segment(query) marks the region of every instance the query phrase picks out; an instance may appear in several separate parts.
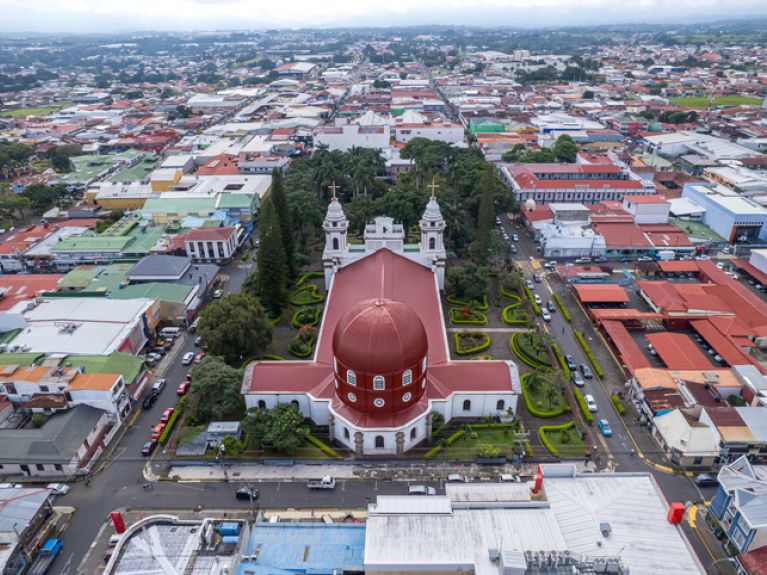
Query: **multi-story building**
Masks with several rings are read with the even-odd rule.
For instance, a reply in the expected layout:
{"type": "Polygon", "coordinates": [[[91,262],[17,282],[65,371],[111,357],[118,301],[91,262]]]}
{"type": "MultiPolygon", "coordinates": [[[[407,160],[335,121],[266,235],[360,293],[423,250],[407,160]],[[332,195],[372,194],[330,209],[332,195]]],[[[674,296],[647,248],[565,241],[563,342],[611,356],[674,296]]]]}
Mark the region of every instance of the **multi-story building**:
{"type": "Polygon", "coordinates": [[[219,263],[225,263],[231,260],[237,248],[237,229],[233,227],[223,227],[219,228],[199,228],[188,233],[184,241],[187,254],[195,261],[208,263],[212,262],[219,263]]]}

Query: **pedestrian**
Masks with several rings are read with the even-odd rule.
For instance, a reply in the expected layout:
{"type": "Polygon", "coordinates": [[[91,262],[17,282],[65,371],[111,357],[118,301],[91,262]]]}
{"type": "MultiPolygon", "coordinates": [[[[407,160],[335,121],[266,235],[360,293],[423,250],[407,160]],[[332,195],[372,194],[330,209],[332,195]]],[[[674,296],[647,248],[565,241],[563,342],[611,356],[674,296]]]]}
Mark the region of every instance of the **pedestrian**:
{"type": "Polygon", "coordinates": [[[565,331],[565,327],[563,325],[562,329],[562,333],[563,335],[565,331]]]}

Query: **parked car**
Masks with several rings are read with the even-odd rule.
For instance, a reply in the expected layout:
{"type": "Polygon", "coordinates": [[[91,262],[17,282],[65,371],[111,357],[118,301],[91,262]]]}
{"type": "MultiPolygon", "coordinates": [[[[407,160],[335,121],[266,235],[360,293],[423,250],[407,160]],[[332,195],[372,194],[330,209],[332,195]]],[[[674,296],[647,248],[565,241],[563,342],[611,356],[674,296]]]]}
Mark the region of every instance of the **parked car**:
{"type": "Polygon", "coordinates": [[[187,391],[188,392],[191,385],[191,382],[187,381],[182,381],[179,385],[177,389],[177,395],[182,396],[186,395],[187,391]]]}
{"type": "Polygon", "coordinates": [[[598,422],[598,427],[603,436],[608,437],[612,437],[613,433],[612,429],[608,420],[604,419],[600,419],[598,422]]]}
{"type": "Polygon", "coordinates": [[[530,280],[526,280],[526,287],[531,290],[534,289],[534,285],[532,281],[530,280]]]}
{"type": "Polygon", "coordinates": [[[215,299],[219,299],[223,296],[223,292],[224,293],[222,289],[216,289],[212,294],[212,298],[215,299]]]}
{"type": "Polygon", "coordinates": [[[651,262],[655,259],[649,256],[643,256],[637,259],[639,260],[636,261],[643,262],[651,262]]]}
{"type": "Polygon", "coordinates": [[[175,408],[171,407],[166,409],[165,409],[161,417],[160,421],[161,423],[165,423],[167,424],[173,414],[175,410],[175,408]]]}
{"type": "Polygon", "coordinates": [[[519,238],[517,234],[513,234],[512,237],[512,241],[514,242],[518,242],[519,240],[519,238]]]}
{"type": "Polygon", "coordinates": [[[541,317],[544,321],[549,322],[551,321],[551,315],[549,311],[544,307],[542,307],[541,310],[541,317]]]}
{"type": "Polygon", "coordinates": [[[585,385],[585,381],[579,372],[575,371],[572,374],[573,383],[578,387],[582,387],[585,385]]]}
{"type": "Polygon", "coordinates": [[[165,356],[167,350],[164,347],[160,346],[159,347],[155,347],[151,348],[150,353],[152,353],[161,356],[159,357],[164,357],[164,354],[165,356]]]}
{"type": "Polygon", "coordinates": [[[205,353],[201,352],[194,355],[194,364],[199,364],[203,360],[206,355],[205,353]]]}
{"type": "Polygon", "coordinates": [[[589,411],[592,412],[596,412],[598,408],[594,398],[591,394],[588,394],[584,396],[584,398],[585,402],[589,411]]]}
{"type": "Polygon", "coordinates": [[[151,455],[153,451],[157,444],[156,440],[152,439],[152,440],[146,442],[143,446],[141,452],[142,456],[147,457],[151,455]]]}
{"type": "Polygon", "coordinates": [[[463,475],[459,474],[451,474],[447,476],[447,482],[452,483],[463,483],[470,482],[470,479],[463,475]]]}
{"type": "Polygon", "coordinates": [[[235,490],[235,496],[237,500],[250,501],[251,497],[254,501],[259,499],[259,492],[256,488],[242,487],[235,490]]]}
{"type": "Polygon", "coordinates": [[[157,423],[153,428],[150,438],[153,440],[158,440],[159,438],[162,434],[166,426],[166,423],[157,423]]]}
{"type": "Polygon", "coordinates": [[[517,247],[515,245],[511,245],[511,250],[513,254],[517,254],[517,247]]]}
{"type": "Polygon", "coordinates": [[[716,487],[719,483],[717,477],[711,474],[703,473],[696,476],[694,480],[698,487],[716,487]]]}
{"type": "Polygon", "coordinates": [[[156,379],[153,384],[152,389],[152,393],[158,395],[162,392],[165,387],[167,383],[167,379],[156,379]]]}
{"type": "Polygon", "coordinates": [[[159,393],[152,392],[146,396],[142,403],[143,410],[150,409],[156,402],[159,396],[159,393]]]}
{"type": "Polygon", "coordinates": [[[433,496],[437,494],[436,488],[430,486],[420,485],[413,485],[408,487],[408,494],[412,495],[433,496]]]}
{"type": "Polygon", "coordinates": [[[538,273],[535,273],[533,276],[534,281],[537,283],[543,282],[542,281],[543,277],[542,274],[538,273]]]}
{"type": "Polygon", "coordinates": [[[66,495],[70,490],[70,486],[64,483],[51,483],[46,486],[47,489],[51,489],[53,495],[66,495]]]}
{"type": "Polygon", "coordinates": [[[183,355],[182,360],[182,364],[185,365],[189,365],[193,362],[195,355],[193,352],[188,352],[183,355]]]}
{"type": "Polygon", "coordinates": [[[587,379],[591,379],[593,378],[593,374],[589,366],[585,365],[586,364],[581,364],[580,368],[584,378],[587,379]]]}
{"type": "Polygon", "coordinates": [[[201,336],[197,336],[194,341],[194,345],[198,347],[201,347],[202,343],[202,338],[201,336]]]}
{"type": "Polygon", "coordinates": [[[534,294],[534,301],[540,306],[542,303],[542,301],[539,295],[538,294],[534,294]]]}
{"type": "Polygon", "coordinates": [[[549,312],[553,313],[556,312],[556,308],[557,309],[554,303],[550,300],[547,303],[547,305],[549,312]]]}
{"type": "Polygon", "coordinates": [[[573,356],[570,354],[566,354],[565,356],[565,360],[568,367],[571,371],[576,371],[577,369],[577,365],[575,361],[573,356]]]}
{"type": "Polygon", "coordinates": [[[577,264],[584,264],[591,263],[591,258],[589,257],[582,257],[575,260],[576,265],[577,264]]]}

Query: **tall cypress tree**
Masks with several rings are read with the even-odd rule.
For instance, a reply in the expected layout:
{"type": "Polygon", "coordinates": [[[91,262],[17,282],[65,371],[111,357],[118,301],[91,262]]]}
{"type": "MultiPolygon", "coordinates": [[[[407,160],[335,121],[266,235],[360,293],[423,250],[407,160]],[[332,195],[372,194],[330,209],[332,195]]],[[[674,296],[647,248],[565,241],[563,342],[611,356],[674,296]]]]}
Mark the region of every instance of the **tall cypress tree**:
{"type": "Polygon", "coordinates": [[[270,196],[275,208],[281,231],[281,236],[289,277],[293,280],[296,276],[295,249],[292,220],[283,183],[282,174],[278,169],[274,169],[272,175],[272,182],[270,196]]]}
{"type": "Polygon", "coordinates": [[[493,172],[487,168],[482,175],[479,184],[481,188],[477,222],[476,253],[481,263],[486,263],[490,254],[491,241],[495,212],[494,199],[495,201],[495,181],[493,172]]]}
{"type": "Polygon", "coordinates": [[[288,269],[282,239],[281,231],[275,207],[269,197],[263,202],[260,218],[260,246],[257,256],[257,289],[258,295],[263,305],[268,311],[271,317],[277,317],[288,303],[288,269]]]}

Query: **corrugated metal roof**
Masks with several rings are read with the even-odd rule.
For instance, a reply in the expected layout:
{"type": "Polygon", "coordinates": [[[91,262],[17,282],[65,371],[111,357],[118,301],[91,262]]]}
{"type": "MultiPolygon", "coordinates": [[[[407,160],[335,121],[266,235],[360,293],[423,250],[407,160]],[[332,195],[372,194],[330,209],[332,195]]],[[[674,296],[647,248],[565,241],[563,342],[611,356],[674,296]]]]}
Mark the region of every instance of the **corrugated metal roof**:
{"type": "Polygon", "coordinates": [[[369,507],[369,515],[382,515],[415,514],[423,515],[444,514],[451,514],[452,510],[450,497],[444,496],[379,496],[374,504],[369,507]]]}

